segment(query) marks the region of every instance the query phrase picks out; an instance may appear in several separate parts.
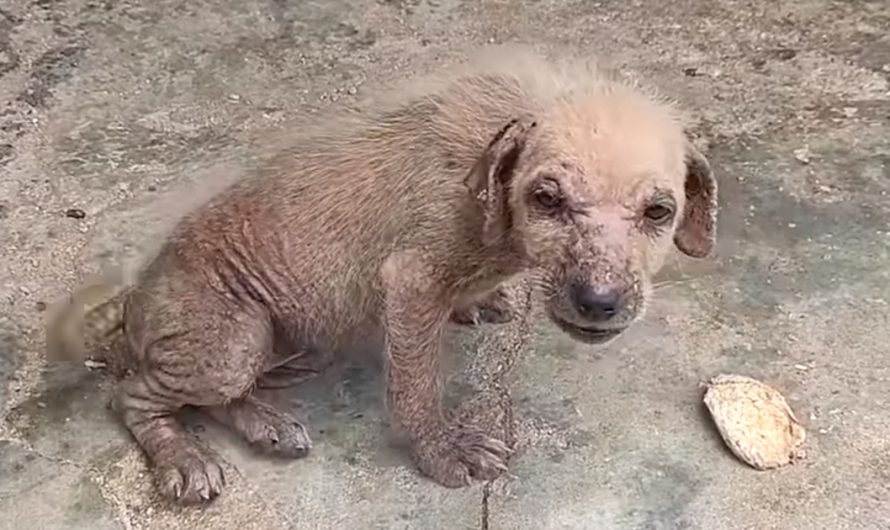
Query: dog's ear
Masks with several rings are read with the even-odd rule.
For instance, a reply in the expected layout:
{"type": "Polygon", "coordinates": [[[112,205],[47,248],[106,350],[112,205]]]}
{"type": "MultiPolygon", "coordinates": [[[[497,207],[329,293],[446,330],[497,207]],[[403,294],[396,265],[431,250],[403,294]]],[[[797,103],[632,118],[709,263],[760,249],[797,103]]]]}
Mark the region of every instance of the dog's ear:
{"type": "Polygon", "coordinates": [[[485,244],[493,244],[505,234],[509,227],[508,194],[521,152],[525,148],[529,132],[537,126],[536,122],[528,118],[518,118],[510,121],[495,134],[465,179],[465,183],[472,198],[483,213],[482,239],[485,244]]]}
{"type": "Polygon", "coordinates": [[[686,155],[686,166],[685,189],[686,202],[684,211],[674,236],[674,241],[676,245],[683,253],[696,258],[706,257],[712,250],[716,240],[718,198],[717,193],[717,183],[708,161],[702,154],[691,142],[687,142],[686,155]]]}

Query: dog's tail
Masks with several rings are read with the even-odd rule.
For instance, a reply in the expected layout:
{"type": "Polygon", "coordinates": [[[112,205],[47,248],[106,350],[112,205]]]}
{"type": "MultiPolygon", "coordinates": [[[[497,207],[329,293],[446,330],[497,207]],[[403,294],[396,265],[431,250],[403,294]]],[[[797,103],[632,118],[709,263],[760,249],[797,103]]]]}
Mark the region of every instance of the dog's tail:
{"type": "Polygon", "coordinates": [[[105,361],[109,347],[123,338],[123,303],[126,290],[122,282],[107,278],[102,281],[82,286],[54,308],[50,313],[47,321],[46,336],[47,357],[50,361],[81,360],[93,359],[99,361],[105,361]]]}

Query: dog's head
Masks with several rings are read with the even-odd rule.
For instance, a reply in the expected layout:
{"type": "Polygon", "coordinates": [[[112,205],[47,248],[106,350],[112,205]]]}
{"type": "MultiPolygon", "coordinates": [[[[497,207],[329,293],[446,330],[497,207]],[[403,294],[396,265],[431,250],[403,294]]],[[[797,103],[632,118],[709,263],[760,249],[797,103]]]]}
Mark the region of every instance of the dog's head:
{"type": "Polygon", "coordinates": [[[492,245],[507,242],[521,253],[530,268],[540,270],[548,313],[554,322],[573,337],[584,342],[601,343],[617,335],[642,315],[650,292],[651,278],[660,268],[672,243],[688,256],[705,257],[715,244],[717,185],[707,161],[691,143],[671,109],[629,89],[618,89],[587,97],[563,101],[541,116],[518,118],[499,131],[466,181],[484,214],[483,239],[492,245]]]}

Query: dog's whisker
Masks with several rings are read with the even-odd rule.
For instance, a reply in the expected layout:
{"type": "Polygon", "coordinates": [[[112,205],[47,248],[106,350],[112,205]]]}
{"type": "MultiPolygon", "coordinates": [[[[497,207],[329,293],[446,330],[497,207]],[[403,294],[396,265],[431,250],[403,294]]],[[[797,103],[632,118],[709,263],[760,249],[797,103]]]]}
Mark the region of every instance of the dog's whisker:
{"type": "Polygon", "coordinates": [[[694,280],[691,278],[682,278],[684,279],[667,280],[653,284],[650,288],[652,292],[654,292],[666,289],[672,287],[689,283],[694,280]]]}

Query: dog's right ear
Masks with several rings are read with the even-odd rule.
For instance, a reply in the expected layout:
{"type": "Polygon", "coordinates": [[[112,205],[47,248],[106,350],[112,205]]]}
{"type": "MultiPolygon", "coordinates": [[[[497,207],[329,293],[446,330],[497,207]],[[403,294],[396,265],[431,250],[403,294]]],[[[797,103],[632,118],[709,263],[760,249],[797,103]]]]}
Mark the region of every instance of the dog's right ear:
{"type": "Polygon", "coordinates": [[[537,126],[536,122],[527,118],[518,118],[512,120],[496,133],[464,181],[471,196],[483,213],[484,221],[482,229],[482,239],[485,244],[492,244],[501,238],[509,227],[508,194],[520,155],[526,144],[529,132],[537,126]]]}

